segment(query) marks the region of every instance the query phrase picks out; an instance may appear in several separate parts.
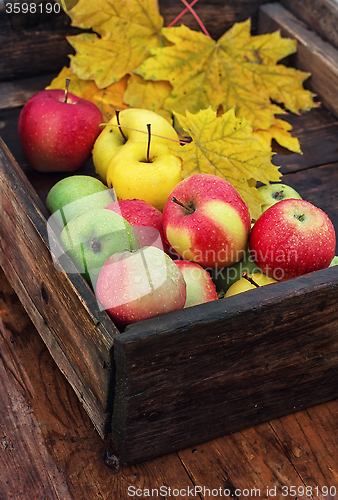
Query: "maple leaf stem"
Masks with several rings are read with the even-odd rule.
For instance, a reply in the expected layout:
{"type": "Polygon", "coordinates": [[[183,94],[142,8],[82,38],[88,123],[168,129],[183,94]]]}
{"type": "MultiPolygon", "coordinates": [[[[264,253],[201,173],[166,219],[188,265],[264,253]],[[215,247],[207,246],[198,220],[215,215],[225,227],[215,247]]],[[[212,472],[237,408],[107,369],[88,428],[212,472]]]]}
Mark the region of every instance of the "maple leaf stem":
{"type": "Polygon", "coordinates": [[[64,103],[67,103],[69,88],[71,80],[68,78],[66,78],[65,81],[65,88],[64,103]]]}
{"type": "Polygon", "coordinates": [[[122,136],[125,142],[127,142],[127,139],[123,132],[120,122],[119,117],[120,112],[121,111],[117,110],[114,112],[116,113],[116,117],[119,129],[122,136]]]}
{"type": "Polygon", "coordinates": [[[244,278],[256,287],[260,287],[260,285],[256,282],[249,276],[247,272],[243,272],[242,275],[243,279],[244,278]]]}

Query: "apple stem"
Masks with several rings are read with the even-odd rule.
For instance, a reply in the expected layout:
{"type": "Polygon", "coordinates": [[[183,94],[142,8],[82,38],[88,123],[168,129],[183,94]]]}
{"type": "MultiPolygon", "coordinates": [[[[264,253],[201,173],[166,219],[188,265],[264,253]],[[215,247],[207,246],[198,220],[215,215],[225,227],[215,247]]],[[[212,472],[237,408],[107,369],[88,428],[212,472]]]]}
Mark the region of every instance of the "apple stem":
{"type": "Polygon", "coordinates": [[[118,125],[120,132],[125,142],[127,142],[127,139],[123,132],[120,122],[119,117],[120,112],[121,111],[117,110],[115,111],[118,125]]]}
{"type": "Polygon", "coordinates": [[[192,214],[195,210],[191,207],[181,202],[175,197],[173,196],[171,199],[171,201],[179,205],[185,209],[188,212],[192,214]]]}
{"type": "Polygon", "coordinates": [[[68,78],[66,78],[65,83],[65,88],[64,103],[67,103],[69,88],[71,80],[68,78]]]}
{"type": "Polygon", "coordinates": [[[149,163],[150,163],[150,152],[151,134],[151,124],[147,124],[148,136],[147,153],[146,162],[149,163]]]}
{"type": "Polygon", "coordinates": [[[244,278],[256,287],[260,287],[260,285],[256,282],[249,276],[247,272],[243,272],[242,275],[243,279],[244,278]]]}

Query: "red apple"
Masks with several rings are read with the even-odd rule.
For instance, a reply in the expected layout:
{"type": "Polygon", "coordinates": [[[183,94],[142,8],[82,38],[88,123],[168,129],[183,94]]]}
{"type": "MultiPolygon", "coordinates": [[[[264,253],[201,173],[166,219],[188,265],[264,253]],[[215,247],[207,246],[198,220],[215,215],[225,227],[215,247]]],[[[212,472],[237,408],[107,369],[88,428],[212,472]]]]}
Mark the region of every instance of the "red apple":
{"type": "Polygon", "coordinates": [[[114,202],[105,207],[105,208],[113,211],[121,215],[134,228],[139,238],[141,248],[145,246],[155,246],[167,252],[167,246],[164,237],[162,225],[162,213],[152,205],[143,200],[137,199],[128,199],[114,202]]]}
{"type": "Polygon", "coordinates": [[[224,267],[232,264],[241,259],[247,246],[248,238],[251,225],[251,221],[248,208],[235,188],[226,180],[211,174],[195,174],[181,181],[172,191],[164,208],[162,221],[165,236],[167,241],[174,251],[184,259],[195,262],[204,267],[224,267]]]}
{"type": "Polygon", "coordinates": [[[114,254],[106,260],[99,274],[96,286],[96,296],[102,308],[106,310],[118,327],[123,328],[131,323],[181,309],[183,308],[186,300],[186,285],[181,272],[178,267],[164,251],[152,246],[148,246],[132,252],[128,251],[118,254],[114,254]]]}
{"type": "Polygon", "coordinates": [[[286,199],[268,208],[258,219],[252,229],[249,246],[254,260],[263,272],[273,278],[278,280],[291,278],[328,267],[335,254],[336,238],[334,226],[328,216],[320,209],[307,201],[298,199],[286,199]]]}
{"type": "Polygon", "coordinates": [[[175,260],[176,265],[178,266],[183,276],[186,283],[186,301],[184,306],[185,308],[219,299],[218,298],[216,287],[207,271],[201,265],[185,260],[175,260]]]}
{"type": "Polygon", "coordinates": [[[100,110],[94,103],[76,96],[63,90],[52,89],[39,91],[25,104],[19,116],[18,129],[19,138],[24,155],[31,166],[35,169],[42,172],[54,172],[73,171],[79,168],[90,156],[93,145],[101,130],[100,124],[104,121],[100,110]]]}

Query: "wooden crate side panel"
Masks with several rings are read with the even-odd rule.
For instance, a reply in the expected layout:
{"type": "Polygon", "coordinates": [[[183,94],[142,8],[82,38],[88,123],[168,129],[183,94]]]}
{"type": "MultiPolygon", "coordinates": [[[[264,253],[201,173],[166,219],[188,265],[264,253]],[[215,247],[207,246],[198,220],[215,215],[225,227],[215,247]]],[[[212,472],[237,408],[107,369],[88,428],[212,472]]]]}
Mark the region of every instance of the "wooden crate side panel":
{"type": "Polygon", "coordinates": [[[93,295],[84,285],[80,276],[75,275],[73,284],[66,274],[55,269],[48,247],[48,241],[46,233],[46,221],[38,209],[39,203],[37,196],[31,198],[24,186],[30,184],[19,177],[24,177],[18,166],[0,151],[1,183],[1,228],[0,232],[2,252],[1,265],[15,288],[32,299],[25,302],[29,310],[34,303],[33,311],[28,311],[38,328],[44,321],[48,330],[43,328],[41,334],[47,331],[45,339],[57,364],[62,367],[66,363],[70,369],[66,378],[86,402],[86,406],[95,425],[103,436],[102,422],[107,406],[111,363],[110,352],[113,341],[113,325],[104,312],[100,313],[93,295]],[[98,414],[102,415],[100,422],[95,421],[98,414]],[[92,303],[84,298],[92,296],[92,303]]]}
{"type": "Polygon", "coordinates": [[[97,401],[95,396],[92,392],[89,387],[84,384],[81,377],[77,372],[77,367],[73,365],[66,352],[64,352],[62,344],[56,341],[54,331],[49,328],[44,317],[40,313],[36,307],[20,278],[9,262],[6,262],[4,269],[5,274],[23,306],[28,313],[31,320],[49,351],[58,365],[58,367],[68,381],[70,381],[74,391],[85,410],[90,417],[96,429],[103,438],[105,433],[110,431],[111,422],[110,424],[111,417],[103,409],[101,404],[97,401]]]}
{"type": "Polygon", "coordinates": [[[306,84],[314,93],[318,94],[321,102],[338,117],[338,103],[337,99],[338,77],[338,50],[328,43],[315,33],[309,30],[305,24],[278,3],[263,5],[260,10],[258,29],[260,33],[268,33],[280,29],[282,36],[293,38],[298,40],[297,47],[297,52],[294,58],[295,66],[299,69],[311,74],[310,78],[306,80],[306,84]]]}
{"type": "Polygon", "coordinates": [[[115,356],[117,372],[115,402],[113,417],[113,436],[122,460],[131,463],[174,451],[292,412],[298,409],[332,399],[338,395],[338,312],[336,307],[338,296],[338,270],[330,269],[301,278],[262,289],[216,303],[198,306],[198,311],[186,310],[184,315],[177,314],[135,325],[115,341],[115,356]]]}
{"type": "Polygon", "coordinates": [[[306,0],[306,2],[303,0],[281,0],[279,2],[299,18],[305,22],[308,26],[312,28],[325,39],[329,41],[333,45],[338,49],[338,32],[337,28],[338,24],[338,3],[334,0],[306,0]]]}

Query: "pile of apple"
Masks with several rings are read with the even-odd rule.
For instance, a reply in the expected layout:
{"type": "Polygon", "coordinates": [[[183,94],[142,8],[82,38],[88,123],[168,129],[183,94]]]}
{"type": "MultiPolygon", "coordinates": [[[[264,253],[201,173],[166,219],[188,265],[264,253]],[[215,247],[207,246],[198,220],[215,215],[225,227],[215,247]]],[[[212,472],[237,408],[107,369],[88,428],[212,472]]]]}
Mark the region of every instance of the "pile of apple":
{"type": "Polygon", "coordinates": [[[321,209],[306,201],[292,188],[282,183],[259,187],[262,198],[262,214],[252,225],[248,208],[234,187],[224,179],[212,174],[196,174],[182,180],[181,159],[171,151],[171,141],[179,141],[175,129],[162,117],[150,111],[131,109],[120,112],[102,129],[102,115],[95,105],[64,91],[46,90],[34,95],[24,107],[19,118],[19,136],[24,154],[33,168],[42,171],[75,171],[92,155],[97,176],[71,175],[56,183],[48,194],[46,203],[51,216],[48,222],[50,241],[60,240],[63,251],[52,258],[63,261],[63,268],[70,272],[75,270],[66,263],[72,262],[94,291],[100,307],[106,310],[121,330],[131,323],[206,302],[217,300],[222,292],[225,297],[250,289],[288,279],[328,267],[334,262],[336,242],[335,228],[329,218],[321,209]]]}

